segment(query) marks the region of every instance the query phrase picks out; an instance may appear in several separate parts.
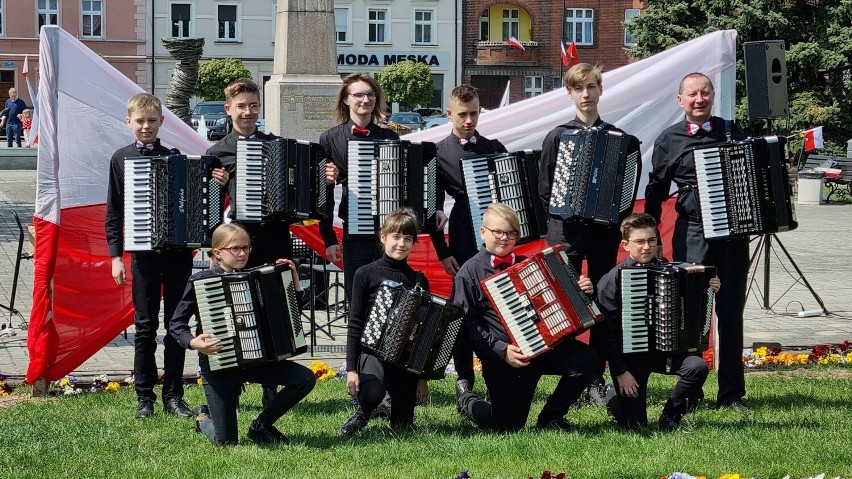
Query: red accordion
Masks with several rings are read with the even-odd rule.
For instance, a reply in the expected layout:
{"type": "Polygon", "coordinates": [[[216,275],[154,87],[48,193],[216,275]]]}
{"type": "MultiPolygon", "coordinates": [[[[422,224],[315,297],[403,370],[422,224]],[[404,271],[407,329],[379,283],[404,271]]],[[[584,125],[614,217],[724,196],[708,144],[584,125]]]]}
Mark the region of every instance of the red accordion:
{"type": "Polygon", "coordinates": [[[523,354],[536,356],[549,350],[565,339],[582,333],[602,320],[602,316],[591,295],[584,293],[577,284],[579,276],[575,271],[561,245],[556,245],[481,281],[481,285],[498,315],[512,343],[520,348],[523,354]]]}

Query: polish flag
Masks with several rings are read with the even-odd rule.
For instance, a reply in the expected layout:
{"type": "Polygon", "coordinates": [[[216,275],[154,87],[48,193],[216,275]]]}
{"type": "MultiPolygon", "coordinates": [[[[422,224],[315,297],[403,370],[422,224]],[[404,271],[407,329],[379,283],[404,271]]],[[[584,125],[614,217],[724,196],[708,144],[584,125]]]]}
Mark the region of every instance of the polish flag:
{"type": "Polygon", "coordinates": [[[28,55],[25,55],[25,59],[22,70],[22,75],[24,76],[33,107],[29,140],[30,145],[38,143],[38,115],[39,111],[38,104],[38,99],[35,91],[32,86],[30,78],[28,75],[29,70],[28,63],[28,55]]]}
{"type": "Polygon", "coordinates": [[[574,41],[572,41],[569,46],[566,53],[564,42],[562,42],[562,60],[564,66],[570,67],[579,63],[580,62],[576,46],[574,41]]]}
{"type": "Polygon", "coordinates": [[[522,50],[523,51],[525,51],[525,47],[516,38],[512,36],[506,42],[507,44],[515,47],[522,50]]]}
{"type": "Polygon", "coordinates": [[[803,131],[802,133],[804,137],[804,147],[805,151],[810,151],[816,149],[824,149],[824,143],[822,125],[817,127],[803,131]]]}

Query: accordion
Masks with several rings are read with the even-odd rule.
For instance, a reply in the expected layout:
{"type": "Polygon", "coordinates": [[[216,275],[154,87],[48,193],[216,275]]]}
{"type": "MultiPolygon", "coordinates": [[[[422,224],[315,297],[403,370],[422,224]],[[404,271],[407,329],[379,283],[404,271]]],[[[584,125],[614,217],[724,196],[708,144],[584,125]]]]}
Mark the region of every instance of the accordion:
{"type": "Polygon", "coordinates": [[[607,225],[619,225],[622,219],[631,213],[636,196],[640,163],[640,142],[636,137],[620,132],[594,128],[569,129],[561,134],[552,186],[549,213],[565,220],[573,219],[607,225]]]}
{"type": "Polygon", "coordinates": [[[709,337],[713,306],[714,292],[709,286],[709,280],[717,275],[715,267],[683,263],[668,263],[621,269],[620,274],[622,317],[622,349],[624,353],[656,351],[671,353],[686,353],[705,351],[709,346],[709,337]]]}
{"type": "Polygon", "coordinates": [[[212,170],[221,166],[218,159],[208,156],[169,155],[160,157],[150,156],[126,158],[124,164],[124,251],[147,251],[173,247],[195,248],[209,246],[212,232],[223,220],[222,196],[220,186],[212,177],[212,170]]]}
{"type": "Polygon", "coordinates": [[[437,172],[436,147],[434,143],[397,140],[348,140],[348,186],[347,190],[348,214],[344,232],[349,237],[375,237],[388,214],[402,207],[410,207],[415,213],[421,230],[427,225],[434,223],[435,212],[444,205],[437,205],[437,172]]]}
{"type": "Polygon", "coordinates": [[[493,203],[501,202],[506,204],[518,213],[520,224],[520,242],[538,239],[547,233],[546,214],[540,201],[537,187],[540,150],[525,150],[512,153],[506,153],[468,157],[460,160],[460,164],[467,198],[469,203],[473,230],[473,238],[478,238],[484,212],[493,203]]]}
{"type": "Polygon", "coordinates": [[[217,355],[206,356],[211,371],[248,367],[253,365],[285,359],[308,351],[301,320],[301,314],[296,297],[295,282],[291,269],[285,265],[266,265],[245,271],[219,275],[193,280],[198,306],[201,330],[221,340],[223,348],[217,355]]]}
{"type": "Polygon", "coordinates": [[[586,294],[577,286],[578,277],[561,245],[556,245],[481,281],[481,286],[498,315],[512,343],[520,348],[524,355],[537,356],[551,349],[564,339],[578,335],[601,321],[603,317],[591,295],[586,294]]]}
{"type": "Polygon", "coordinates": [[[394,364],[417,374],[438,372],[443,373],[451,357],[456,339],[459,333],[463,317],[463,310],[441,298],[425,292],[418,287],[408,288],[397,282],[386,280],[380,286],[363,331],[361,343],[364,348],[384,361],[394,364]]]}
{"type": "Polygon", "coordinates": [[[796,229],[798,225],[785,167],[787,138],[781,136],[770,136],[697,148],[693,151],[697,178],[699,202],[705,238],[719,238],[772,233],[796,229]]]}
{"type": "Polygon", "coordinates": [[[294,139],[277,138],[270,140],[247,139],[237,141],[236,168],[236,189],[235,216],[237,220],[245,222],[260,222],[272,218],[303,219],[310,218],[319,219],[325,216],[327,186],[325,178],[326,159],[324,149],[318,144],[294,139]]]}

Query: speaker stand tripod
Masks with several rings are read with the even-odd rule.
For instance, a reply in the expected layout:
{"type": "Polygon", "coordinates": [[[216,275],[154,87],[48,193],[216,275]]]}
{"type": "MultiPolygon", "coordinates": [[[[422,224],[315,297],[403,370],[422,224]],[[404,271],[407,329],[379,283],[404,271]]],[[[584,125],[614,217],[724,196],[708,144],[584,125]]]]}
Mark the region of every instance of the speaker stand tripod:
{"type": "Polygon", "coordinates": [[[757,246],[750,259],[750,266],[749,283],[746,295],[747,299],[756,280],[755,277],[760,265],[761,255],[763,260],[763,275],[762,308],[770,311],[775,304],[793,287],[788,288],[775,302],[770,305],[770,286],[771,282],[770,251],[774,249],[772,244],[773,240],[781,249],[789,262],[795,270],[798,275],[796,283],[800,282],[804,284],[819,305],[823,314],[827,316],[830,314],[819,295],[818,295],[781,241],[780,241],[775,233],[759,235],[757,246]]]}

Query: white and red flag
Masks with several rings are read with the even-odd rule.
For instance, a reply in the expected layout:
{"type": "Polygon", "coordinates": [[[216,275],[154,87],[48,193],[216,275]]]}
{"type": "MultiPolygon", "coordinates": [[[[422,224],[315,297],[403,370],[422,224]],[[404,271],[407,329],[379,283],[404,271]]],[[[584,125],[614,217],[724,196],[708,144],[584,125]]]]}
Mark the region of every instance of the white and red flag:
{"type": "Polygon", "coordinates": [[[802,133],[804,137],[804,147],[805,151],[810,151],[816,149],[820,149],[824,148],[823,129],[822,125],[808,130],[803,131],[802,133]]]}
{"type": "Polygon", "coordinates": [[[31,119],[31,127],[29,135],[29,142],[31,145],[38,143],[38,113],[39,115],[38,99],[35,91],[32,86],[31,77],[28,75],[29,71],[28,55],[25,55],[24,66],[23,64],[22,74],[24,77],[27,84],[28,90],[33,106],[33,111],[31,119]]]}
{"type": "Polygon", "coordinates": [[[525,48],[521,42],[517,40],[514,36],[511,36],[506,42],[507,44],[515,47],[521,50],[525,51],[525,48]]]}

